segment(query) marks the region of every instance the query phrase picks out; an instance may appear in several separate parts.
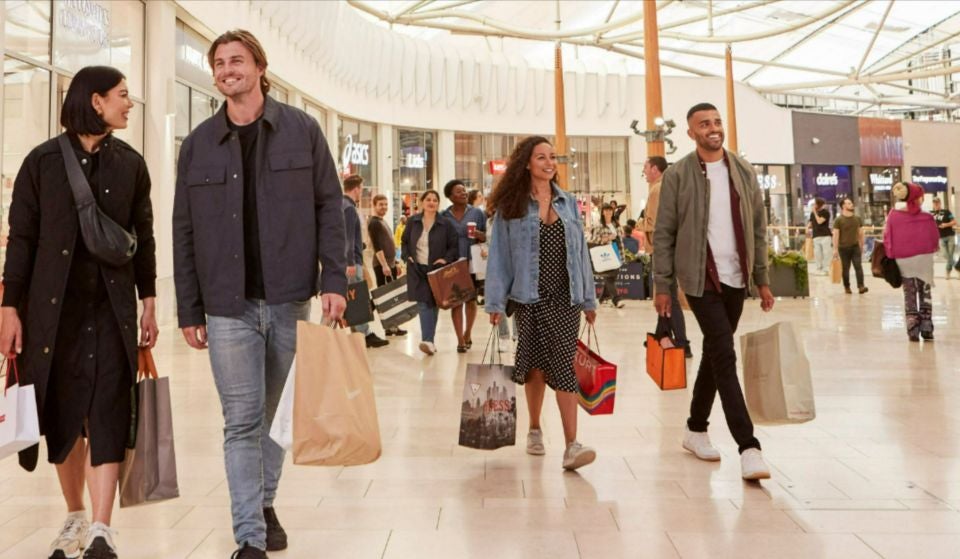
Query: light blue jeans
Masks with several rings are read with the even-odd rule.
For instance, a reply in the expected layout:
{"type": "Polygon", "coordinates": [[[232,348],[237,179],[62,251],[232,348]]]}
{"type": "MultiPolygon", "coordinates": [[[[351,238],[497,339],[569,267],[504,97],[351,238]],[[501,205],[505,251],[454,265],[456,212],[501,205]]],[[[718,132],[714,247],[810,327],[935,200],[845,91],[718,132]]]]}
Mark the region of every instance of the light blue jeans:
{"type": "Polygon", "coordinates": [[[261,508],[272,506],[276,494],[285,453],[268,435],[296,349],[296,323],[309,319],[311,300],[271,305],[262,300],[249,299],[242,315],[235,317],[207,316],[207,328],[211,365],[224,416],[224,450],[227,478],[229,488],[235,541],[240,545],[246,543],[261,549],[266,549],[266,526],[261,508]]]}
{"type": "Polygon", "coordinates": [[[942,238],[939,239],[940,246],[946,260],[946,272],[949,274],[952,270],[955,263],[954,257],[956,245],[956,239],[955,234],[951,236],[942,238]]]}
{"type": "Polygon", "coordinates": [[[434,342],[435,335],[439,314],[439,307],[422,302],[418,302],[419,315],[421,330],[421,340],[425,342],[434,342]]]}
{"type": "MultiPolygon", "coordinates": [[[[352,277],[348,278],[348,282],[352,283],[364,280],[363,268],[362,264],[355,267],[355,273],[352,277]]],[[[359,332],[366,336],[370,334],[370,328],[369,323],[364,323],[362,324],[356,325],[351,328],[353,332],[359,332]]]]}

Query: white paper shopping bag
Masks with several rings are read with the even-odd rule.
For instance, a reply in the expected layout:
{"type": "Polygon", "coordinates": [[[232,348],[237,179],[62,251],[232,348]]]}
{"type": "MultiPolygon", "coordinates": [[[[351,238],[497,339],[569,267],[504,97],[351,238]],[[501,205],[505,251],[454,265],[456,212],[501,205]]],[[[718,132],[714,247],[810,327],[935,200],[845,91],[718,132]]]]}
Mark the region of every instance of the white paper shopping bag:
{"type": "Polygon", "coordinates": [[[291,365],[269,433],[270,438],[286,451],[291,449],[293,441],[293,409],[296,363],[295,358],[291,365]]]}
{"type": "Polygon", "coordinates": [[[3,381],[0,386],[6,387],[0,395],[0,459],[13,455],[22,450],[38,443],[40,438],[36,399],[33,385],[20,385],[18,372],[15,360],[8,360],[5,373],[0,376],[3,381]],[[7,386],[12,379],[12,384],[7,386]]]}
{"type": "Polygon", "coordinates": [[[767,424],[802,423],[813,420],[816,416],[813,389],[809,364],[801,341],[791,322],[779,322],[770,327],[746,334],[741,337],[743,361],[745,400],[752,419],[756,424],[767,424]]]}

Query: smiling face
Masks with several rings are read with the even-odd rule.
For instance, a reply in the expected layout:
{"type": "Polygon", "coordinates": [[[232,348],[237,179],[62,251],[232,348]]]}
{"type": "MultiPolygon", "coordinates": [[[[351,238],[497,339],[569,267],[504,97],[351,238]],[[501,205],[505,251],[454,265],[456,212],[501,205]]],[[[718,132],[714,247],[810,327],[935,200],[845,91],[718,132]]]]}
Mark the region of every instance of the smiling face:
{"type": "Polygon", "coordinates": [[[96,93],[93,94],[91,102],[95,110],[101,117],[107,125],[109,130],[126,129],[130,111],[134,105],[129,98],[127,85],[125,80],[121,80],[121,82],[102,96],[96,93]]]}
{"type": "Polygon", "coordinates": [[[386,199],[382,199],[377,201],[374,207],[375,214],[382,219],[386,215],[388,208],[388,203],[386,199]]]}
{"type": "Polygon", "coordinates": [[[434,214],[438,211],[439,203],[439,197],[434,193],[428,193],[421,201],[421,207],[424,213],[430,214],[434,214]]]}
{"type": "Polygon", "coordinates": [[[238,41],[232,41],[218,46],[214,55],[213,70],[215,86],[226,98],[237,99],[259,92],[261,79],[266,69],[258,67],[251,52],[238,41]]]}
{"type": "Polygon", "coordinates": [[[467,191],[464,185],[458,184],[452,188],[450,198],[451,202],[456,205],[463,205],[467,204],[467,191]]]}
{"type": "Polygon", "coordinates": [[[704,110],[694,113],[688,120],[688,136],[695,141],[699,150],[709,153],[716,152],[722,149],[724,138],[723,124],[718,111],[714,110],[704,110]]]}
{"type": "Polygon", "coordinates": [[[534,181],[550,181],[555,177],[557,170],[557,158],[556,153],[552,145],[548,143],[541,143],[534,147],[527,167],[534,181]]]}

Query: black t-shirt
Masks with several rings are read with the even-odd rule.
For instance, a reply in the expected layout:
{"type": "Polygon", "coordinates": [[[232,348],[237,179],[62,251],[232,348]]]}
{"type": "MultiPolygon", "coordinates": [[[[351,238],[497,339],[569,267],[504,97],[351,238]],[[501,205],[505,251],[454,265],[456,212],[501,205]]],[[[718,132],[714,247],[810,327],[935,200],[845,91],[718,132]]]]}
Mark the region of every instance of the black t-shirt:
{"type": "Polygon", "coordinates": [[[948,223],[955,220],[953,213],[948,210],[942,209],[933,212],[938,228],[939,234],[941,238],[948,238],[954,236],[955,232],[952,227],[940,228],[940,225],[944,223],[948,223]]]}
{"type": "Polygon", "coordinates": [[[256,188],[256,178],[257,174],[256,155],[259,129],[261,118],[249,124],[240,126],[231,122],[228,116],[228,124],[231,129],[237,132],[240,141],[243,164],[243,173],[244,193],[243,200],[245,279],[245,298],[260,299],[265,299],[265,292],[260,251],[256,188]]]}
{"type": "Polygon", "coordinates": [[[830,211],[825,207],[810,213],[810,222],[812,226],[812,236],[815,237],[831,236],[832,232],[830,226],[830,211]],[[818,223],[815,218],[815,214],[818,214],[824,221],[822,224],[818,223]]]}

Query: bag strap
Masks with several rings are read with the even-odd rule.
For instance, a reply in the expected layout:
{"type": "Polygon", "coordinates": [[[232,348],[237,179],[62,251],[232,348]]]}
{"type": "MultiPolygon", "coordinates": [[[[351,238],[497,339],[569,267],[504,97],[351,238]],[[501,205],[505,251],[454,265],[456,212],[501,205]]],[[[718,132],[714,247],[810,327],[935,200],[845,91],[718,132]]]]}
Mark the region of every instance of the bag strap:
{"type": "Polygon", "coordinates": [[[147,378],[158,379],[158,372],[150,349],[146,347],[142,347],[138,349],[138,379],[147,378]]]}
{"type": "Polygon", "coordinates": [[[95,203],[91,188],[81,168],[78,160],[66,132],[57,137],[64,161],[69,181],[74,197],[77,210],[95,203]]]}
{"type": "Polygon", "coordinates": [[[600,354],[599,341],[598,336],[597,336],[594,325],[589,323],[584,323],[584,324],[578,337],[582,342],[584,332],[587,332],[587,338],[586,345],[589,350],[595,347],[597,353],[600,354]]]}
{"type": "Polygon", "coordinates": [[[657,325],[654,334],[655,338],[659,339],[665,335],[669,336],[672,340],[676,337],[671,320],[667,317],[658,315],[657,325]]]}
{"type": "MultiPolygon", "coordinates": [[[[20,381],[18,368],[16,358],[8,358],[4,357],[3,360],[6,365],[5,371],[0,376],[5,377],[9,377],[12,370],[15,384],[19,385],[20,381]]],[[[9,378],[4,378],[4,396],[6,396],[7,389],[9,388],[9,378]]],[[[3,369],[2,364],[0,364],[0,369],[3,369]]]]}
{"type": "MultiPolygon", "coordinates": [[[[490,353],[489,365],[502,365],[502,358],[500,357],[499,344],[499,330],[496,326],[492,326],[490,334],[488,337],[481,360],[481,364],[487,364],[487,354],[490,353]]],[[[505,317],[501,316],[501,320],[505,319],[505,317]]]]}

